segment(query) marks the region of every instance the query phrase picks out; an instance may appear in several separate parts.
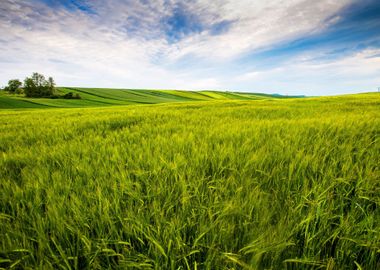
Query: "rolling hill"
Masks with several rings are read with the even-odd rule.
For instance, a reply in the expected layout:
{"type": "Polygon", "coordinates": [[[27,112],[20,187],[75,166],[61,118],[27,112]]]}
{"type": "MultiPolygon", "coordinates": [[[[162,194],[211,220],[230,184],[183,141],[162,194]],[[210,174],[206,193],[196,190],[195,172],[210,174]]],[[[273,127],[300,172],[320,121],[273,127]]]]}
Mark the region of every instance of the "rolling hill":
{"type": "Polygon", "coordinates": [[[195,91],[173,90],[143,90],[121,89],[87,88],[58,87],[59,94],[71,93],[78,93],[82,98],[78,100],[72,99],[29,98],[19,95],[9,95],[0,90],[0,109],[50,108],[53,107],[57,108],[74,107],[93,107],[119,105],[144,104],[152,104],[174,102],[199,101],[224,100],[255,100],[273,98],[280,98],[283,96],[254,93],[223,92],[219,91],[195,91]]]}

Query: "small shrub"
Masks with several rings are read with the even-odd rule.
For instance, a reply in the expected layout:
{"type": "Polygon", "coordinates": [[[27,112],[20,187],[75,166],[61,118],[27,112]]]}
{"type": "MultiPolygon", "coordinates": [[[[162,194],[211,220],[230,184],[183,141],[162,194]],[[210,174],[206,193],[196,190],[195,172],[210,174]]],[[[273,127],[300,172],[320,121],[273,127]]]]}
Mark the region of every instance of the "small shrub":
{"type": "Polygon", "coordinates": [[[76,93],[71,92],[67,93],[64,95],[63,96],[64,99],[81,99],[80,95],[77,93],[76,93]]]}
{"type": "Polygon", "coordinates": [[[24,92],[23,88],[18,88],[15,92],[15,94],[24,94],[24,92]]]}

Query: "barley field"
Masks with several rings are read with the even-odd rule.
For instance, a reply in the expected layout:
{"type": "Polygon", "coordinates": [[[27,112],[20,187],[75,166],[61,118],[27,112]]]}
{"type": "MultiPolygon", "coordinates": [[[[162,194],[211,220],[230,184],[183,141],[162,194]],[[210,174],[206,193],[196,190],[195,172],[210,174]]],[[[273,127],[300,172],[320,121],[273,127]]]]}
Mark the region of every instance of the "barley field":
{"type": "Polygon", "coordinates": [[[91,108],[0,110],[0,268],[5,269],[332,269],[380,269],[380,94],[371,94],[298,99],[218,100],[91,108]]]}

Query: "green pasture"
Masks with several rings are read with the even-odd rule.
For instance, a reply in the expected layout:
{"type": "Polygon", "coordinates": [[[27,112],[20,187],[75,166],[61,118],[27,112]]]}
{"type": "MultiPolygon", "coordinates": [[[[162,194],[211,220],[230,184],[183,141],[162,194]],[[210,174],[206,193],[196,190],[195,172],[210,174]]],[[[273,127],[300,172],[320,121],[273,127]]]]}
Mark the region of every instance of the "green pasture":
{"type": "Polygon", "coordinates": [[[0,90],[0,109],[40,108],[63,108],[86,107],[99,107],[120,105],[143,104],[152,104],[177,102],[200,101],[225,100],[251,100],[275,98],[280,98],[279,96],[259,94],[212,91],[194,91],[172,90],[141,90],[119,89],[86,88],[66,87],[59,87],[57,90],[58,94],[62,95],[70,92],[77,93],[81,96],[81,100],[71,99],[32,98],[27,98],[22,95],[12,95],[0,90]]]}

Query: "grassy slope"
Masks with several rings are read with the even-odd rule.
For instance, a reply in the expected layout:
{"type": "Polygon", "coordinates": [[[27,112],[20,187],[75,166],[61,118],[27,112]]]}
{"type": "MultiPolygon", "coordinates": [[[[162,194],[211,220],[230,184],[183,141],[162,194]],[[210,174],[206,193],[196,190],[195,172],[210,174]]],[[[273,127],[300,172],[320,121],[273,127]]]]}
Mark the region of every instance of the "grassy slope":
{"type": "Polygon", "coordinates": [[[223,92],[211,91],[200,91],[162,90],[127,90],[123,89],[77,88],[66,88],[62,87],[57,90],[62,94],[69,92],[79,93],[82,98],[81,100],[74,100],[35,98],[26,98],[21,96],[7,95],[4,93],[0,93],[0,109],[24,108],[81,107],[91,107],[115,105],[148,104],[174,102],[195,101],[236,99],[239,100],[251,100],[273,98],[275,96],[259,94],[223,92]]]}
{"type": "Polygon", "coordinates": [[[121,107],[15,111],[7,110],[0,111],[0,261],[0,267],[43,269],[168,269],[380,269],[380,141],[380,94],[366,94],[336,97],[278,100],[193,102],[121,107]]]}

